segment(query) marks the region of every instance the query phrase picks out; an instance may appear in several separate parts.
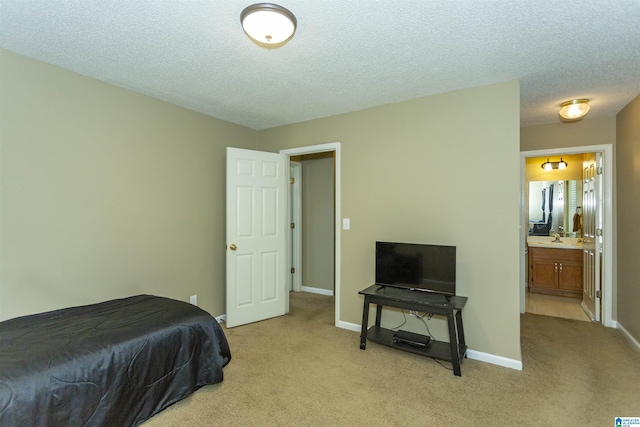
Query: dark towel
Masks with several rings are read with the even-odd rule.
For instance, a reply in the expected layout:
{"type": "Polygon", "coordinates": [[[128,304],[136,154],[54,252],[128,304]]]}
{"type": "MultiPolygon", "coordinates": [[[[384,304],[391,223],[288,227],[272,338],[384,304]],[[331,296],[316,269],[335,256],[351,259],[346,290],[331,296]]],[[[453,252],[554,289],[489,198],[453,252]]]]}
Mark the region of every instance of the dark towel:
{"type": "Polygon", "coordinates": [[[575,213],[573,217],[573,232],[576,232],[581,230],[581,216],[579,213],[575,213]]]}

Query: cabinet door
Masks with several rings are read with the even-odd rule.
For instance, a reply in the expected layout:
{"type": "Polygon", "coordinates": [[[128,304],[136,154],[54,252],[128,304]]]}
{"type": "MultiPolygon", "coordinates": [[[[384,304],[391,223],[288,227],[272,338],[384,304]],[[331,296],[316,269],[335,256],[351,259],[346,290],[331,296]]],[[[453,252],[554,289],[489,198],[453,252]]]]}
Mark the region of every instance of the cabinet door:
{"type": "Polygon", "coordinates": [[[583,282],[583,267],[582,262],[570,261],[562,261],[559,266],[558,277],[559,275],[558,285],[559,289],[578,292],[582,292],[583,282]]]}
{"type": "Polygon", "coordinates": [[[532,278],[533,276],[532,284],[534,288],[544,288],[557,289],[558,285],[557,280],[558,262],[553,260],[541,259],[535,259],[534,257],[532,267],[532,278]]]}

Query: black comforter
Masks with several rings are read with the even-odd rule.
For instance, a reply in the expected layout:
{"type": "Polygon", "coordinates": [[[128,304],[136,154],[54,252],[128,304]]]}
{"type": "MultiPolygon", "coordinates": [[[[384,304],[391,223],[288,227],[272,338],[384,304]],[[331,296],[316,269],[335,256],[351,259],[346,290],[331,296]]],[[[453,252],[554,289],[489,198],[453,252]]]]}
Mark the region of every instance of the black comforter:
{"type": "Polygon", "coordinates": [[[146,294],[92,305],[69,308],[0,322],[0,426],[126,426],[137,425],[168,406],[185,397],[204,385],[217,383],[223,380],[222,368],[230,361],[230,352],[224,333],[214,318],[199,308],[183,302],[146,294]]]}

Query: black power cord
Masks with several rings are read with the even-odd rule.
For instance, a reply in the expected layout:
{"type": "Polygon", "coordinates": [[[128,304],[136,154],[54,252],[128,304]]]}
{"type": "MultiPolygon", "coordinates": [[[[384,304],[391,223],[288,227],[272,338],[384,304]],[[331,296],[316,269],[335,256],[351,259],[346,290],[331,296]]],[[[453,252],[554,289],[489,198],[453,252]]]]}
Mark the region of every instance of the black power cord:
{"type": "MultiPolygon", "coordinates": [[[[424,313],[420,316],[416,311],[416,317],[424,324],[431,339],[435,341],[435,338],[431,332],[428,325],[423,317],[427,316],[427,320],[430,320],[433,316],[433,314],[429,313],[424,313]]],[[[431,359],[447,370],[453,371],[453,367],[449,367],[443,364],[440,360],[433,357],[431,357],[431,359]]]]}

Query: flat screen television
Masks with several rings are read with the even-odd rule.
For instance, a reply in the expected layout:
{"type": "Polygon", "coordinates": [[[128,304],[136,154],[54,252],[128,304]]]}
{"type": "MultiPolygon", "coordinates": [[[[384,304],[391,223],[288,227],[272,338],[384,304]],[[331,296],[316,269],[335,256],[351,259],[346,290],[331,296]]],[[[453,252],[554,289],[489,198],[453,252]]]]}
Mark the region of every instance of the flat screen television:
{"type": "Polygon", "coordinates": [[[454,296],[456,291],[456,247],[452,246],[406,243],[376,242],[376,267],[375,280],[377,285],[404,288],[440,294],[448,296],[454,296]]]}

